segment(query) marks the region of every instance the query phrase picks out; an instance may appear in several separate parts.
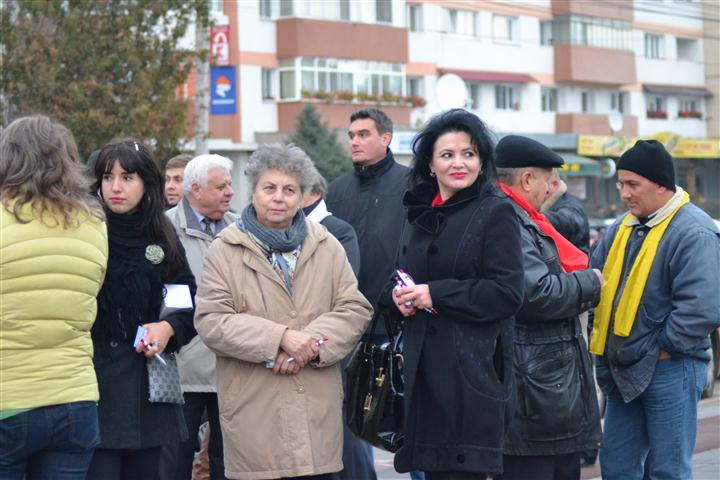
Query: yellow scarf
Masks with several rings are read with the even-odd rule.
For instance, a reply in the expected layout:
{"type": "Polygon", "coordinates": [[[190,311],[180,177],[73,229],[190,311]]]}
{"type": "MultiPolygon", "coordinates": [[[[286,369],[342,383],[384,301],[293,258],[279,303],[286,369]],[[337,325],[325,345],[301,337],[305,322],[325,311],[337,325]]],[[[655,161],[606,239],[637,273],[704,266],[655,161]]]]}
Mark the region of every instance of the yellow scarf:
{"type": "MultiPolygon", "coordinates": [[[[655,220],[664,213],[667,215],[655,224],[652,220],[648,223],[651,227],[632,266],[616,311],[613,332],[616,336],[627,337],[631,332],[649,274],[659,245],[664,233],[677,211],[689,201],[689,195],[678,187],[678,191],[666,205],[672,209],[668,212],[658,211],[655,220]]],[[[602,289],[600,302],[595,312],[590,351],[598,356],[604,354],[614,299],[621,279],[626,248],[633,226],[640,223],[630,212],[623,220],[614,239],[603,267],[603,276],[605,283],[602,289]]]]}

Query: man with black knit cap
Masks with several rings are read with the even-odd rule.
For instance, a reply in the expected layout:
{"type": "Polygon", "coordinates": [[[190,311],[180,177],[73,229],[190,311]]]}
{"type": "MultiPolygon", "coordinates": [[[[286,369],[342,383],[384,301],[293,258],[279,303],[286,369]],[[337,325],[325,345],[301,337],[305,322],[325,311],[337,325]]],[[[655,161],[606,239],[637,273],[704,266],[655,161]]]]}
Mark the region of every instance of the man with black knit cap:
{"type": "Polygon", "coordinates": [[[720,234],[709,216],[689,201],[689,195],[676,185],[672,158],[659,141],[639,141],[620,158],[617,166],[619,195],[630,211],[619,218],[602,238],[591,258],[591,267],[602,269],[605,281],[600,303],[595,310],[590,350],[597,355],[596,372],[598,383],[607,397],[603,442],[600,457],[603,479],[642,479],[644,463],[648,461],[650,478],[677,479],[692,479],[692,454],[695,443],[698,401],[705,383],[710,344],[709,333],[720,325],[720,234]]]}

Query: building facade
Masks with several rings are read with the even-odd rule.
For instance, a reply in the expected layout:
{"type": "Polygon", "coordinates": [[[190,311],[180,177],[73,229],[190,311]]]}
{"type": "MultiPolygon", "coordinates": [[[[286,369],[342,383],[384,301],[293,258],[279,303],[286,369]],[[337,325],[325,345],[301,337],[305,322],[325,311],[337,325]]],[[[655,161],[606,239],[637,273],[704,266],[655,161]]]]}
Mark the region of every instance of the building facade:
{"type": "MultiPolygon", "coordinates": [[[[230,26],[230,63],[236,67],[236,113],[210,116],[210,148],[240,160],[259,143],[291,132],[301,108],[312,103],[331,128],[346,129],[350,113],[365,106],[376,106],[386,111],[406,138],[445,105],[437,90],[438,80],[449,73],[461,78],[467,93],[464,107],[476,113],[500,136],[509,132],[543,137],[549,144],[574,145],[566,151],[577,155],[581,143],[588,145],[591,140],[615,145],[609,150],[585,154],[597,158],[617,157],[637,137],[659,137],[670,147],[685,139],[718,139],[718,8],[706,6],[707,2],[679,0],[611,0],[590,2],[565,0],[493,1],[423,0],[213,0],[214,22],[230,26]]],[[[718,159],[710,160],[718,142],[710,141],[696,159],[680,162],[682,175],[691,188],[699,189],[720,210],[718,159]],[[715,188],[706,179],[715,177],[715,188]]],[[[613,192],[596,179],[588,178],[582,193],[589,204],[613,202],[613,192]]],[[[394,143],[400,154],[410,153],[394,143]]]]}

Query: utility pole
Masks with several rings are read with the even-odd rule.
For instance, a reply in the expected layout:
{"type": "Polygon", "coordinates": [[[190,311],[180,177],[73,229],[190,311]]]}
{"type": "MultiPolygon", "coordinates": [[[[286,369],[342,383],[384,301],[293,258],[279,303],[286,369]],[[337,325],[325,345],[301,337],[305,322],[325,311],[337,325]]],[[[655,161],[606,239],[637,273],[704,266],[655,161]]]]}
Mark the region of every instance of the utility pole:
{"type": "Polygon", "coordinates": [[[209,131],[209,96],[208,91],[210,83],[209,74],[209,64],[210,60],[209,45],[209,33],[207,25],[203,24],[198,18],[195,25],[196,45],[197,50],[205,52],[205,59],[198,58],[196,65],[195,86],[195,116],[196,120],[195,139],[195,156],[209,153],[209,145],[208,141],[209,131]]]}

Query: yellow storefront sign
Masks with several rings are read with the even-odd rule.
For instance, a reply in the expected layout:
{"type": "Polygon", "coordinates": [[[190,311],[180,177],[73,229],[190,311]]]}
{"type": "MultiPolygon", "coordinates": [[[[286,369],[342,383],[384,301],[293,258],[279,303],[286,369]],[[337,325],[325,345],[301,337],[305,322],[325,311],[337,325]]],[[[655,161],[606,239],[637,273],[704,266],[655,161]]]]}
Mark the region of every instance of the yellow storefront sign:
{"type": "Polygon", "coordinates": [[[644,137],[627,137],[592,135],[579,135],[577,154],[585,156],[612,157],[618,157],[634,145],[637,140],[656,140],[662,143],[672,156],[678,158],[720,158],[720,139],[698,139],[684,138],[670,132],[663,132],[652,136],[644,137]]]}

